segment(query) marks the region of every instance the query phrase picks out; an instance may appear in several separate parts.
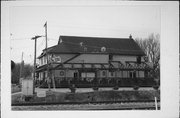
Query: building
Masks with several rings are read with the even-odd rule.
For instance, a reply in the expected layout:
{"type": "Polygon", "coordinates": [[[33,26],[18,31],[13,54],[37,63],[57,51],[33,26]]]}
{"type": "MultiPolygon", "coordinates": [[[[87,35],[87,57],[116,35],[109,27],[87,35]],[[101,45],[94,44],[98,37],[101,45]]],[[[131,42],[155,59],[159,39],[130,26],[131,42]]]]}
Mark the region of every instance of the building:
{"type": "Polygon", "coordinates": [[[70,87],[73,83],[77,87],[89,87],[96,86],[103,87],[108,86],[108,87],[117,85],[120,86],[134,86],[136,83],[140,86],[152,86],[153,82],[153,78],[150,76],[151,68],[146,61],[145,54],[137,44],[131,36],[128,38],[112,38],[90,37],[66,36],[60,36],[59,40],[57,45],[50,47],[46,50],[43,50],[42,54],[38,57],[39,61],[39,64],[36,70],[38,76],[38,80],[42,85],[47,87],[47,80],[52,80],[48,82],[50,82],[52,86],[59,87],[70,87]],[[47,79],[48,76],[51,79],[47,79]]]}

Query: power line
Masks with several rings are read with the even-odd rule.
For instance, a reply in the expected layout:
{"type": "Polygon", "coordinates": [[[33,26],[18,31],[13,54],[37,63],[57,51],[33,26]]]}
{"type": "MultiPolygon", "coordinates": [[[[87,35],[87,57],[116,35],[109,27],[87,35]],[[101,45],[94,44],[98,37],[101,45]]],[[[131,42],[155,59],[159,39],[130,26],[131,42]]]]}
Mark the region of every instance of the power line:
{"type": "Polygon", "coordinates": [[[11,41],[20,40],[24,40],[28,39],[28,40],[32,38],[12,38],[11,41]]]}
{"type": "Polygon", "coordinates": [[[43,44],[44,44],[45,40],[42,40],[40,44],[38,45],[38,49],[37,49],[38,51],[43,44]]]}

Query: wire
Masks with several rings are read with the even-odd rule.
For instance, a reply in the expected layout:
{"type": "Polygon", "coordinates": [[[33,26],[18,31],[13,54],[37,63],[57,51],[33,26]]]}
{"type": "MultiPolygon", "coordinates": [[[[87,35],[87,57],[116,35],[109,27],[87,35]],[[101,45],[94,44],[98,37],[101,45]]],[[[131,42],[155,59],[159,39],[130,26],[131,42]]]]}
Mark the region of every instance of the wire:
{"type": "Polygon", "coordinates": [[[19,40],[23,40],[30,39],[32,38],[12,38],[11,41],[19,40]]]}
{"type": "Polygon", "coordinates": [[[40,44],[38,45],[38,49],[37,49],[38,51],[43,44],[44,44],[45,40],[42,40],[40,44]]]}

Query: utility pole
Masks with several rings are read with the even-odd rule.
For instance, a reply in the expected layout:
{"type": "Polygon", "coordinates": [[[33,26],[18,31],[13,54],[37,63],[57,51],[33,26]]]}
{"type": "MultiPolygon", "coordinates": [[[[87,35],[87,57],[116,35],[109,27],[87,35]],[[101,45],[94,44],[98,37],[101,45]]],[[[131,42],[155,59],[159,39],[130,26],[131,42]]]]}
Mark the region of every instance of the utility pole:
{"type": "Polygon", "coordinates": [[[46,50],[46,54],[47,66],[47,78],[48,88],[50,91],[50,84],[51,82],[50,81],[49,68],[48,55],[47,46],[48,48],[47,44],[48,46],[47,41],[47,20],[45,24],[44,23],[45,30],[46,44],[46,48],[45,46],[46,50]]]}
{"type": "Polygon", "coordinates": [[[20,78],[22,78],[23,74],[24,66],[23,55],[23,51],[22,54],[21,60],[20,71],[20,78]]]}
{"type": "Polygon", "coordinates": [[[23,76],[24,78],[23,72],[24,74],[24,64],[23,55],[23,51],[22,53],[21,61],[20,68],[20,74],[19,79],[20,77],[19,82],[19,84],[22,85],[22,79],[24,79],[23,76]]]}
{"type": "Polygon", "coordinates": [[[34,63],[33,76],[33,93],[35,93],[35,82],[34,82],[36,78],[36,48],[37,42],[37,38],[44,37],[42,36],[38,36],[37,34],[37,36],[30,38],[33,40],[35,40],[34,51],[34,63]]]}

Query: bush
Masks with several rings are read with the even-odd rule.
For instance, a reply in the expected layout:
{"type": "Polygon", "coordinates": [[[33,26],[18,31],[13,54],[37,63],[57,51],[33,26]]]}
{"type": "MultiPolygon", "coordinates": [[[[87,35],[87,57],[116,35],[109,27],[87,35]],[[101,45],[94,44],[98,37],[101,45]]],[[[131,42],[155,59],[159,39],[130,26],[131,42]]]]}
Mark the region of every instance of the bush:
{"type": "Polygon", "coordinates": [[[99,88],[97,87],[93,87],[94,92],[95,91],[98,91],[99,88]]]}
{"type": "Polygon", "coordinates": [[[133,87],[134,90],[138,90],[139,89],[139,85],[138,87],[137,85],[133,87]]]}
{"type": "Polygon", "coordinates": [[[160,89],[159,88],[159,85],[155,85],[152,87],[156,90],[160,89]]]}
{"type": "Polygon", "coordinates": [[[118,90],[120,88],[118,86],[114,86],[113,88],[114,90],[118,90]]]}
{"type": "Polygon", "coordinates": [[[76,89],[76,88],[74,84],[70,87],[71,93],[75,93],[76,89]]]}

